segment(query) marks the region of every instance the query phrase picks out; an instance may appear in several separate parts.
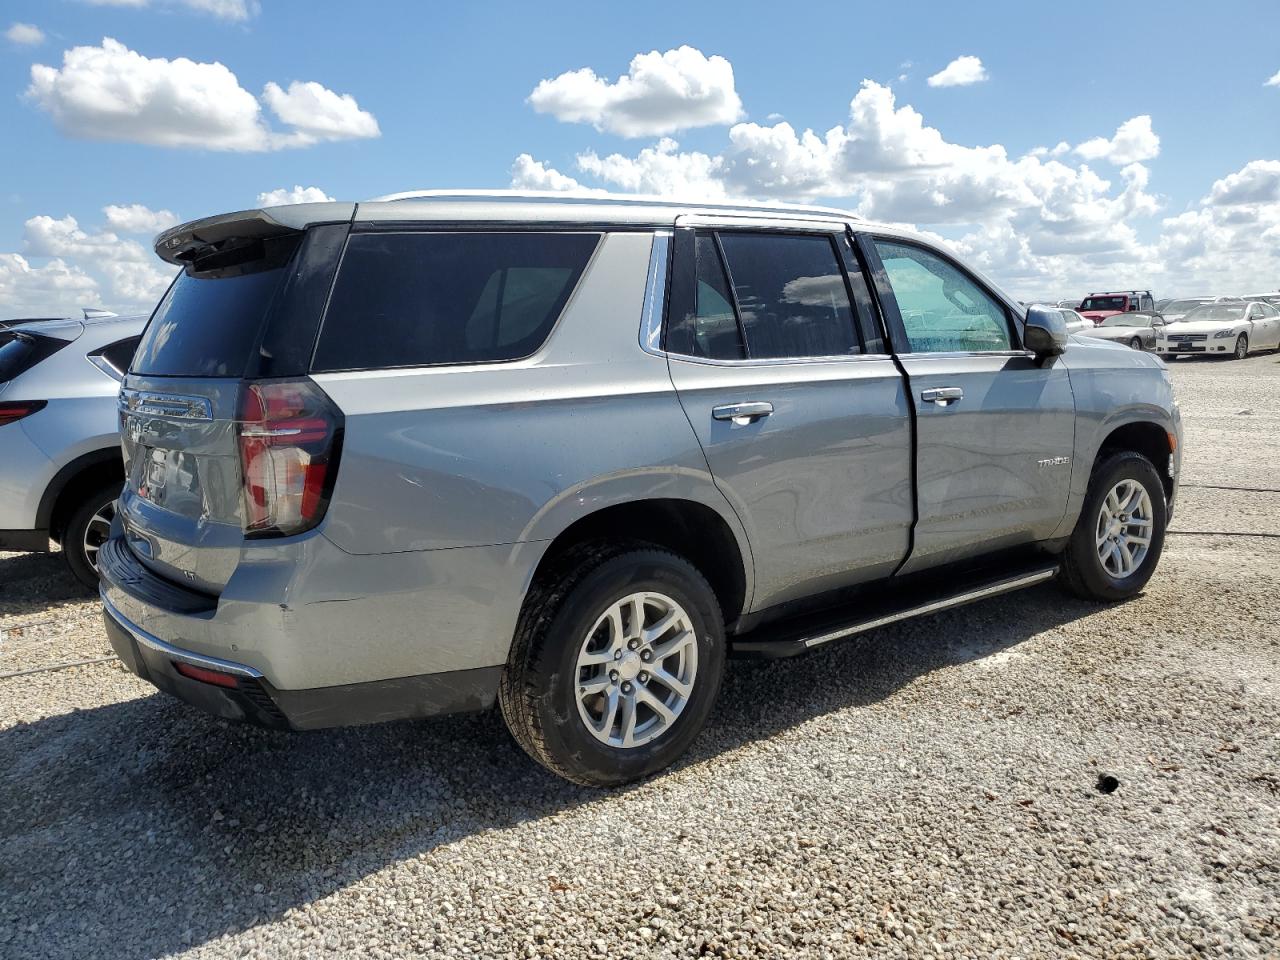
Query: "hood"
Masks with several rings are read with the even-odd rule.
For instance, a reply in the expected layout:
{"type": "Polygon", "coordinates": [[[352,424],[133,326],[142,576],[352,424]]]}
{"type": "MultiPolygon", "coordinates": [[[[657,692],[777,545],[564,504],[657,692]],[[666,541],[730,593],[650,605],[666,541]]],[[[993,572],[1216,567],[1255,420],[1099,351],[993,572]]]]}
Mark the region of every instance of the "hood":
{"type": "Polygon", "coordinates": [[[1227,321],[1200,320],[1192,322],[1180,322],[1166,325],[1161,336],[1173,336],[1185,334],[1211,334],[1224,330],[1230,330],[1242,325],[1247,326],[1248,322],[1243,320],[1227,321]]]}

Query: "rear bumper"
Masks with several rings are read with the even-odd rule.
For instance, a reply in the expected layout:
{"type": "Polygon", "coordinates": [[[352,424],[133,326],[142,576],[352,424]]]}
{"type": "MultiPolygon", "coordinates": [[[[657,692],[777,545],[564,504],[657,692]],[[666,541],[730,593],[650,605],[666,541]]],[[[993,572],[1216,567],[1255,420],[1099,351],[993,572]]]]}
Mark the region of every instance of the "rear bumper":
{"type": "Polygon", "coordinates": [[[492,706],[502,668],[498,666],[301,690],[276,690],[258,670],[240,663],[193,652],[158,639],[128,620],[109,600],[105,584],[102,591],[106,632],[116,654],[130,671],[162,690],[206,712],[226,719],[246,721],[273,729],[300,730],[373,723],[397,719],[484,710],[492,706]],[[228,687],[186,677],[179,672],[179,663],[225,675],[228,687]]]}

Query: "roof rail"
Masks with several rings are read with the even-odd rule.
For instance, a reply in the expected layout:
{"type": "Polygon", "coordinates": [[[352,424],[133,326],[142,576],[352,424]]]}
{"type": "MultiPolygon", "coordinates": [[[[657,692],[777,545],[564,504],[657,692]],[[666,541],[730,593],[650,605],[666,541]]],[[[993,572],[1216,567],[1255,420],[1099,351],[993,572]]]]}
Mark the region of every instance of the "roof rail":
{"type": "Polygon", "coordinates": [[[400,192],[376,197],[369,202],[396,202],[410,200],[439,200],[489,202],[518,202],[615,205],[622,206],[686,206],[711,209],[818,214],[856,220],[863,219],[848,211],[837,208],[750,200],[736,201],[722,199],[686,198],[656,195],[599,193],[559,191],[491,190],[468,189],[458,190],[445,190],[441,189],[400,192]]]}

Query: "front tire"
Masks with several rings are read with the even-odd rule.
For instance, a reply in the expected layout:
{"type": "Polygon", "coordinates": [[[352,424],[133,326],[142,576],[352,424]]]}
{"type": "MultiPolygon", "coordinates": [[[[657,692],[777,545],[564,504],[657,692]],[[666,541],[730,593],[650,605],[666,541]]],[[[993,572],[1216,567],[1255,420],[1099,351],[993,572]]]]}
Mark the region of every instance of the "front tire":
{"type": "Polygon", "coordinates": [[[1142,351],[1142,342],[1140,337],[1135,336],[1130,339],[1129,344],[1130,348],[1135,350],[1142,351]]]}
{"type": "Polygon", "coordinates": [[[1242,360],[1246,359],[1249,351],[1249,342],[1247,334],[1240,334],[1236,341],[1233,355],[1233,359],[1238,360],[1242,360]]]}
{"type": "Polygon", "coordinates": [[[571,549],[535,582],[524,605],[499,690],[499,705],[512,736],[533,759],[562,778],[587,786],[616,786],[653,774],[679,759],[702,729],[718,694],[725,658],[723,619],[717,598],[700,571],[681,556],[647,544],[592,544],[571,549]]]}
{"type": "Polygon", "coordinates": [[[69,519],[60,539],[65,560],[72,574],[88,589],[94,591],[98,590],[99,578],[97,566],[97,552],[109,535],[109,529],[116,510],[116,503],[121,492],[122,482],[116,482],[96,489],[83,499],[69,519]]]}
{"type": "Polygon", "coordinates": [[[1095,467],[1083,508],[1062,559],[1061,580],[1066,589],[1082,599],[1111,602],[1129,599],[1141,591],[1153,574],[1162,552],[1168,515],[1163,485],[1156,467],[1144,456],[1131,450],[1112,454],[1095,467]]]}

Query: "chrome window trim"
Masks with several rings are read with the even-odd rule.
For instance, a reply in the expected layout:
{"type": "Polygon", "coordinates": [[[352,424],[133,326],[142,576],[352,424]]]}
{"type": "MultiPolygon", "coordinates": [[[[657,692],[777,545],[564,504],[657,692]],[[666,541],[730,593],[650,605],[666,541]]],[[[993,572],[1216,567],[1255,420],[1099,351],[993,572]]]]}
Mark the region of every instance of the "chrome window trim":
{"type": "Polygon", "coordinates": [[[640,334],[640,345],[645,352],[657,356],[665,356],[661,346],[661,341],[666,299],[668,268],[673,231],[669,230],[654,231],[651,247],[642,311],[642,324],[640,334]]]}
{"type": "Polygon", "coordinates": [[[117,382],[122,382],[124,378],[125,374],[109,362],[101,352],[91,353],[86,355],[86,359],[96,368],[117,382]]]}
{"type": "Polygon", "coordinates": [[[833,363],[831,362],[845,363],[876,360],[883,361],[892,359],[892,354],[877,354],[837,355],[806,357],[777,358],[714,359],[669,352],[664,354],[668,359],[711,366],[732,367],[788,366],[802,364],[833,363]]]}

